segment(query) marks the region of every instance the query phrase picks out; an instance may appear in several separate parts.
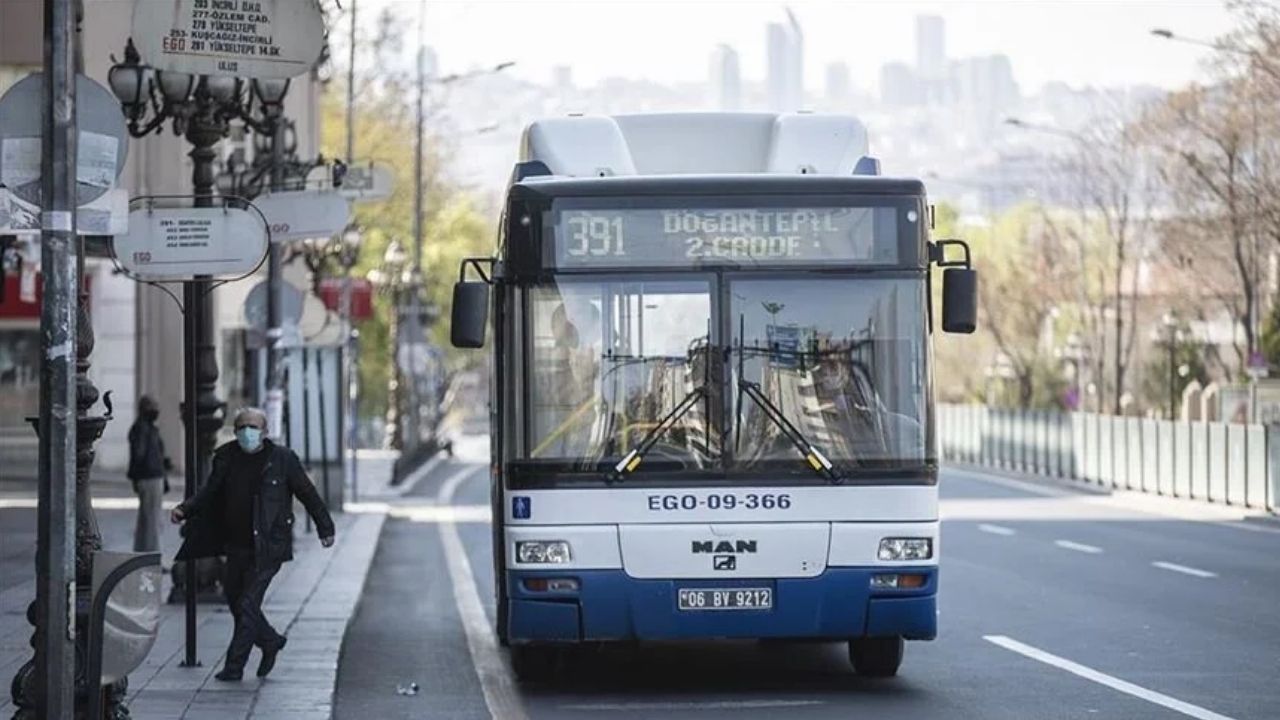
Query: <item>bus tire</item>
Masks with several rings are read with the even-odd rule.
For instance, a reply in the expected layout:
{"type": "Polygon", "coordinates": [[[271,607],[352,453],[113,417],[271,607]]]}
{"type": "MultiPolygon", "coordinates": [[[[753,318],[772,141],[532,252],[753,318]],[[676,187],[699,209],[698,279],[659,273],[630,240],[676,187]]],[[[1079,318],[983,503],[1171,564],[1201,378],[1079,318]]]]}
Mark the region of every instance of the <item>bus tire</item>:
{"type": "Polygon", "coordinates": [[[897,673],[904,654],[904,639],[899,636],[889,636],[887,637],[867,637],[854,639],[849,642],[849,655],[851,663],[858,674],[867,677],[894,677],[897,673]]]}
{"type": "Polygon", "coordinates": [[[547,682],[555,677],[560,658],[558,649],[552,646],[533,644],[517,644],[509,647],[512,670],[520,682],[547,682]]]}

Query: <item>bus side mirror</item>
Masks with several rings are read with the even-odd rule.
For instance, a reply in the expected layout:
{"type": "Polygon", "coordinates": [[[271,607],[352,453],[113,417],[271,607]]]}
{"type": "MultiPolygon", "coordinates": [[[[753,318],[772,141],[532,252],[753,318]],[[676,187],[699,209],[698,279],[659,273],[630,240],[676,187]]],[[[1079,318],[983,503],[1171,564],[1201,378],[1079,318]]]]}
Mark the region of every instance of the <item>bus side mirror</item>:
{"type": "Polygon", "coordinates": [[[451,341],[454,346],[460,348],[480,348],[484,346],[489,300],[489,283],[478,281],[459,281],[454,285],[451,319],[451,341]]]}
{"type": "Polygon", "coordinates": [[[975,332],[977,313],[977,272],[969,268],[952,267],[944,270],[943,277],[942,310],[942,324],[944,332],[951,333],[969,334],[975,332]]]}

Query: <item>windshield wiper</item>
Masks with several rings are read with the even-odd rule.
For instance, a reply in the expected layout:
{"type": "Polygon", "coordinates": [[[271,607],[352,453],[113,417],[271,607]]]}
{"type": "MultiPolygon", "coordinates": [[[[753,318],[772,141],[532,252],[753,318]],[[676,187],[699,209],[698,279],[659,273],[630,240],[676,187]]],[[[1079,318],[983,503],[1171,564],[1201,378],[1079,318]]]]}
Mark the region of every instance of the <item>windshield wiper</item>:
{"type": "Polygon", "coordinates": [[[640,465],[646,455],[657,442],[661,435],[667,430],[696,404],[702,398],[707,395],[707,388],[705,384],[695,388],[688,394],[647,433],[640,443],[617,463],[611,476],[612,480],[620,480],[623,476],[632,472],[640,465]]]}
{"type": "Polygon", "coordinates": [[[827,457],[815,446],[807,440],[801,432],[787,419],[785,415],[761,390],[759,384],[739,378],[738,384],[739,394],[746,394],[763,410],[766,416],[777,426],[800,453],[813,470],[833,484],[840,484],[844,479],[827,457]]]}
{"type": "MultiPolygon", "coordinates": [[[[766,416],[777,426],[800,453],[810,467],[817,473],[833,484],[842,483],[844,479],[827,457],[811,443],[804,436],[786,417],[784,413],[768,398],[760,388],[759,384],[745,380],[745,363],[746,349],[743,343],[745,336],[745,315],[739,315],[738,355],[737,381],[738,397],[736,405],[735,437],[734,446],[736,452],[743,422],[742,415],[742,397],[745,393],[763,410],[766,416]]],[[[734,351],[731,347],[726,349],[726,354],[734,351]]]]}

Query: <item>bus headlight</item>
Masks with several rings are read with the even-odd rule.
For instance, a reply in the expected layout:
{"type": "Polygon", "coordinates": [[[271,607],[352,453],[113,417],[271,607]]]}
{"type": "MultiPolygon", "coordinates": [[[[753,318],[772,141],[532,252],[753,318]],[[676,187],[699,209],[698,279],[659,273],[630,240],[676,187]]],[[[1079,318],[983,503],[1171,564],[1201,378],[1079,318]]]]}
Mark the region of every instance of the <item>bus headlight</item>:
{"type": "Polygon", "coordinates": [[[910,561],[927,560],[932,558],[932,538],[885,538],[880,541],[878,552],[878,559],[882,561],[910,561]]]}
{"type": "Polygon", "coordinates": [[[520,541],[516,543],[516,552],[518,561],[523,564],[562,564],[571,562],[572,558],[569,542],[560,540],[520,541]]]}

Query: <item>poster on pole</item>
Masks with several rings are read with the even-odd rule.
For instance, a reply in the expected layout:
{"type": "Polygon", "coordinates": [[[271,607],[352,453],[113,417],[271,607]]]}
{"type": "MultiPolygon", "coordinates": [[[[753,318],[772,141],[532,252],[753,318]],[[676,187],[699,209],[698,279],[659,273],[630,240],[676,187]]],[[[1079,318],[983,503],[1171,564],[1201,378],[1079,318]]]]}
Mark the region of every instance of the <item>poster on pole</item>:
{"type": "MultiPolygon", "coordinates": [[[[80,206],[76,212],[76,233],[83,236],[118,236],[128,232],[129,207],[129,196],[126,189],[115,188],[90,203],[80,206]]],[[[0,235],[39,235],[41,231],[40,216],[42,210],[37,206],[26,201],[0,187],[0,235]]]]}
{"type": "Polygon", "coordinates": [[[131,36],[144,61],[158,70],[259,79],[288,79],[308,72],[320,58],[324,46],[325,30],[321,10],[316,0],[149,0],[135,3],[131,36]]]}
{"type": "Polygon", "coordinates": [[[266,254],[268,239],[267,226],[260,213],[250,208],[228,206],[209,208],[141,208],[130,213],[128,233],[115,238],[112,247],[116,262],[130,276],[143,281],[183,281],[202,276],[214,279],[230,279],[243,277],[254,271],[262,262],[266,254]]]}
{"type": "Polygon", "coordinates": [[[283,243],[311,239],[330,238],[342,232],[348,225],[350,218],[350,202],[336,191],[295,191],[273,193],[257,198],[255,204],[269,223],[272,242],[283,243]]]}

